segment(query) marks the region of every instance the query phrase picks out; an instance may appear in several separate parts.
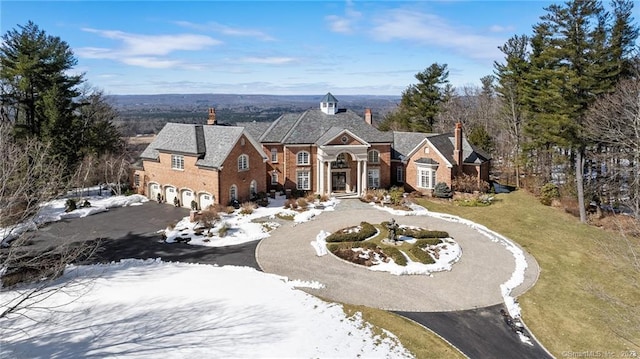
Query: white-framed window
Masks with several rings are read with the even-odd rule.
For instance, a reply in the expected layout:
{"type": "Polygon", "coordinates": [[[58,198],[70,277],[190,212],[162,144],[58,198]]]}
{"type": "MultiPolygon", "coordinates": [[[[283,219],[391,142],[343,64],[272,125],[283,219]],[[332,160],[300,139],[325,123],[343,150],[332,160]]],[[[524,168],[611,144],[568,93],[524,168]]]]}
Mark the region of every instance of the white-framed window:
{"type": "Polygon", "coordinates": [[[140,185],[140,176],[137,172],[135,175],[134,173],[134,185],[135,187],[139,187],[140,185]]]}
{"type": "Polygon", "coordinates": [[[375,150],[372,150],[368,152],[368,162],[371,163],[376,163],[376,164],[380,162],[379,157],[379,151],[375,150]]]}
{"type": "Polygon", "coordinates": [[[272,148],[271,151],[271,162],[273,163],[277,163],[278,161],[278,152],[277,148],[272,148]]]}
{"type": "Polygon", "coordinates": [[[237,161],[238,163],[238,171],[244,171],[249,169],[249,159],[248,155],[244,154],[243,154],[239,156],[237,161]]]}
{"type": "Polygon", "coordinates": [[[298,171],[297,174],[297,189],[300,190],[310,190],[310,172],[308,171],[298,171]]]}
{"type": "Polygon", "coordinates": [[[274,185],[278,184],[278,173],[274,171],[274,172],[271,173],[271,184],[274,185]]]}
{"type": "Polygon", "coordinates": [[[257,193],[257,182],[256,180],[252,180],[250,184],[249,192],[252,197],[256,195],[257,193]]]}
{"type": "Polygon", "coordinates": [[[230,200],[237,200],[237,187],[234,183],[230,188],[229,194],[230,200]]]}
{"type": "Polygon", "coordinates": [[[184,168],[184,156],[180,155],[171,155],[171,163],[172,169],[183,170],[184,168]]]}
{"type": "Polygon", "coordinates": [[[297,153],[297,164],[300,165],[309,165],[310,161],[310,156],[309,152],[305,151],[301,151],[297,153]]]}
{"type": "Polygon", "coordinates": [[[417,175],[417,187],[428,189],[434,189],[436,182],[436,169],[428,167],[418,168],[417,175]]]}
{"type": "Polygon", "coordinates": [[[396,170],[396,181],[399,183],[404,183],[404,167],[402,166],[398,166],[396,170]]]}
{"type": "Polygon", "coordinates": [[[379,188],[380,186],[380,169],[377,168],[367,169],[367,177],[368,187],[371,188],[379,188]]]}

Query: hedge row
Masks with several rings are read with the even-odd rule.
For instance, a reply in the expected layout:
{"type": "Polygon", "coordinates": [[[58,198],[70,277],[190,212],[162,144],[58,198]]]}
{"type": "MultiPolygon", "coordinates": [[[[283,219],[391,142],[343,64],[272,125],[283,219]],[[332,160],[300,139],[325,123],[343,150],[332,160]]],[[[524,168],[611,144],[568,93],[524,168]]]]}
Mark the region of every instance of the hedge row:
{"type": "Polygon", "coordinates": [[[394,247],[385,247],[383,250],[384,253],[393,259],[396,264],[402,266],[406,266],[407,264],[407,259],[403,253],[398,249],[394,247]]]}
{"type": "Polygon", "coordinates": [[[399,228],[398,234],[418,239],[427,238],[448,238],[449,234],[444,231],[434,231],[422,229],[404,228],[399,228]]]}
{"type": "Polygon", "coordinates": [[[427,239],[421,239],[417,240],[414,246],[421,248],[424,248],[428,246],[431,246],[439,244],[443,242],[441,239],[434,238],[431,238],[427,239]]]}
{"type": "Polygon", "coordinates": [[[377,232],[376,228],[372,224],[365,222],[361,222],[360,227],[362,228],[357,232],[353,232],[347,233],[343,232],[349,229],[345,228],[335,232],[326,238],[326,242],[357,242],[362,241],[370,237],[374,236],[377,232]]]}
{"type": "Polygon", "coordinates": [[[372,250],[379,248],[375,243],[371,242],[341,242],[339,243],[327,243],[327,247],[332,253],[340,249],[345,249],[360,248],[372,250]]]}
{"type": "Polygon", "coordinates": [[[431,255],[422,249],[416,243],[416,245],[409,249],[410,254],[411,254],[420,262],[424,264],[431,264],[435,263],[435,261],[431,255]]]}

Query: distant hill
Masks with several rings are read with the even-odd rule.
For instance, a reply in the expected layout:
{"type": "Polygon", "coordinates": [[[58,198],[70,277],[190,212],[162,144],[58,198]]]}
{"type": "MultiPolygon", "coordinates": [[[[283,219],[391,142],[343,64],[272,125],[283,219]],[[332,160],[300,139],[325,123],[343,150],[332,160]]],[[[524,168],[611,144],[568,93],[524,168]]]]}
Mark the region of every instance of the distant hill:
{"type": "MultiPolygon", "coordinates": [[[[300,112],[310,108],[316,108],[324,95],[249,95],[227,94],[162,94],[158,95],[109,95],[105,97],[119,112],[119,124],[125,135],[130,136],[141,134],[157,133],[167,122],[194,123],[206,123],[209,108],[216,108],[217,118],[220,124],[253,121],[273,121],[283,114],[291,112],[300,112]]],[[[365,108],[372,108],[374,123],[378,122],[390,111],[396,107],[400,100],[400,96],[350,95],[336,95],[340,108],[346,108],[363,115],[365,108]]]]}

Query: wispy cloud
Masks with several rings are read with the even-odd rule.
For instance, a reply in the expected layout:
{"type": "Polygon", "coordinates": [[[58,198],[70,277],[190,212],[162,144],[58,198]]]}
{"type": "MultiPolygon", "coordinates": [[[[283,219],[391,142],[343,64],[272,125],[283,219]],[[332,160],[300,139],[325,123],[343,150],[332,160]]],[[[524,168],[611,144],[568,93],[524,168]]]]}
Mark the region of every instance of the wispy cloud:
{"type": "Polygon", "coordinates": [[[195,23],[187,21],[174,21],[175,25],[200,31],[210,31],[229,36],[244,37],[251,37],[263,41],[275,41],[275,38],[262,31],[254,29],[233,27],[215,22],[209,22],[202,24],[195,23]]]}
{"type": "Polygon", "coordinates": [[[190,34],[151,35],[128,33],[115,30],[101,30],[83,27],[82,31],[96,34],[104,38],[115,40],[121,43],[114,48],[86,47],[77,49],[76,53],[81,57],[96,59],[109,59],[118,61],[129,65],[150,68],[193,67],[180,60],[170,59],[166,56],[178,51],[197,51],[221,44],[221,41],[202,35],[190,34]]]}
{"type": "Polygon", "coordinates": [[[374,19],[374,25],[371,31],[372,36],[379,41],[405,40],[435,46],[452,50],[467,57],[484,60],[497,58],[501,55],[496,47],[504,43],[504,39],[480,34],[468,28],[451,24],[441,17],[431,14],[404,9],[394,9],[374,19]]]}
{"type": "Polygon", "coordinates": [[[516,27],[510,26],[493,25],[489,27],[489,31],[492,32],[497,33],[510,32],[510,33],[514,31],[516,27]]]}
{"type": "Polygon", "coordinates": [[[329,28],[332,32],[348,34],[353,33],[357,24],[358,20],[361,18],[362,14],[361,12],[355,10],[354,6],[352,1],[347,1],[347,3],[344,15],[329,15],[325,17],[325,19],[329,28]]]}
{"type": "Polygon", "coordinates": [[[297,61],[295,58],[287,57],[246,57],[240,59],[240,62],[247,63],[259,64],[276,65],[281,65],[290,64],[297,61]]]}

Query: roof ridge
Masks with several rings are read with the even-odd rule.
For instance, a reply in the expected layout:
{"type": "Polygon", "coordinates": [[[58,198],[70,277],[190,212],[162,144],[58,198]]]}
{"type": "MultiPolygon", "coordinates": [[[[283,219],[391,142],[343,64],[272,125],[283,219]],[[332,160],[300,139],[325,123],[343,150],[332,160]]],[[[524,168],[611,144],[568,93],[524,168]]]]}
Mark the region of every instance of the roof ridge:
{"type": "Polygon", "coordinates": [[[287,132],[280,142],[285,143],[287,138],[289,137],[300,122],[305,116],[308,112],[310,110],[305,110],[305,111],[301,113],[301,114],[296,121],[287,132]]]}

